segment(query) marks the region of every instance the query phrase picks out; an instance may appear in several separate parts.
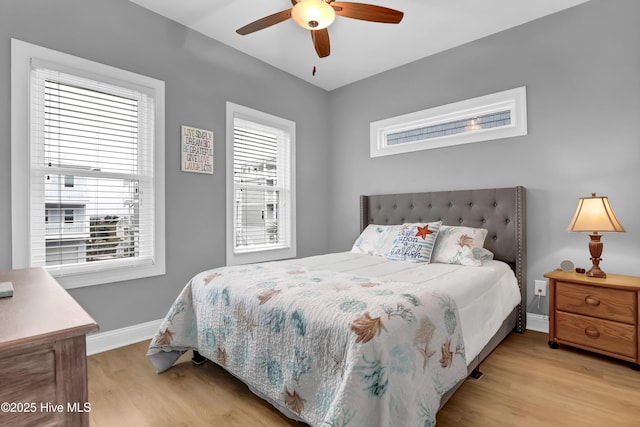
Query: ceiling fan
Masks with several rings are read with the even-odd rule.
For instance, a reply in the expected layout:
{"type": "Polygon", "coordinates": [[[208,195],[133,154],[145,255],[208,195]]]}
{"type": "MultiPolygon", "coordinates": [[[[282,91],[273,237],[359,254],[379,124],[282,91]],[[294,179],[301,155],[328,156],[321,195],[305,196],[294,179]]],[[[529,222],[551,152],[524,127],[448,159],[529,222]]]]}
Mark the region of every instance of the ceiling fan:
{"type": "Polygon", "coordinates": [[[241,35],[246,35],[266,28],[291,18],[300,26],[311,31],[311,36],[316,52],[321,59],[330,55],[330,43],[327,27],[333,23],[336,15],[365,21],[396,24],[403,19],[403,12],[388,8],[369,4],[347,2],[328,0],[291,0],[293,7],[262,18],[240,28],[236,32],[241,35]]]}

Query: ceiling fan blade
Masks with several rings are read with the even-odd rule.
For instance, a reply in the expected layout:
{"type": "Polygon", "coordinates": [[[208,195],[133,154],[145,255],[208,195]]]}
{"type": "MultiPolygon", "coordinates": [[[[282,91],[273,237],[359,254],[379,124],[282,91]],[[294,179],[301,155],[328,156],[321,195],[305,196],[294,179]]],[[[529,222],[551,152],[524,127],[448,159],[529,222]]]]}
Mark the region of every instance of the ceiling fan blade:
{"type": "Polygon", "coordinates": [[[287,9],[265,17],[257,20],[238,29],[236,32],[241,35],[246,35],[263,29],[279,23],[291,18],[291,9],[287,9]]]}
{"type": "Polygon", "coordinates": [[[318,30],[311,30],[311,34],[315,49],[317,53],[320,58],[326,57],[330,55],[330,43],[328,31],[326,28],[318,30]]]}
{"type": "Polygon", "coordinates": [[[354,19],[375,22],[397,24],[402,20],[404,13],[400,11],[380,6],[368,4],[345,2],[331,2],[330,4],[334,9],[337,15],[354,19]]]}

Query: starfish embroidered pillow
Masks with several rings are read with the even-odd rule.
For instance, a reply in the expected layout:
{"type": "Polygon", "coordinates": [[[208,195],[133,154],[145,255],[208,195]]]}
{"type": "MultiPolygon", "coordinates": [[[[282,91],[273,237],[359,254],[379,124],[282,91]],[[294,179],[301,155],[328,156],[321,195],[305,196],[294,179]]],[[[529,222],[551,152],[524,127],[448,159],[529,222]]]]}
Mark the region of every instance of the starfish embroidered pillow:
{"type": "Polygon", "coordinates": [[[468,266],[480,266],[482,263],[484,242],[488,231],[482,228],[475,228],[459,226],[452,226],[442,225],[437,238],[435,248],[433,252],[433,262],[439,263],[458,264],[468,266]]]}
{"type": "Polygon", "coordinates": [[[390,260],[399,260],[419,263],[429,263],[439,230],[441,226],[441,222],[437,222],[423,223],[417,223],[411,224],[407,223],[403,224],[394,241],[393,245],[386,256],[390,260]]]}

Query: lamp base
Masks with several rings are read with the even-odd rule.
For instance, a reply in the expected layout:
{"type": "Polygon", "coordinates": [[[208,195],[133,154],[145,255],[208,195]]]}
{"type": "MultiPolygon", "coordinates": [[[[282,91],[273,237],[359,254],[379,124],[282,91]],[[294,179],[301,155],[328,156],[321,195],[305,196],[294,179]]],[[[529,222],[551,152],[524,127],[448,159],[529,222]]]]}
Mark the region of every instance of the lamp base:
{"type": "Polygon", "coordinates": [[[586,276],[588,277],[601,278],[606,278],[606,273],[602,271],[599,267],[599,266],[594,265],[590,270],[586,272],[586,276]]]}
{"type": "Polygon", "coordinates": [[[601,235],[595,232],[590,235],[590,239],[589,246],[591,257],[592,267],[586,274],[587,277],[602,278],[606,278],[606,274],[600,269],[599,264],[602,259],[600,257],[602,253],[603,249],[603,244],[601,241],[601,235]]]}

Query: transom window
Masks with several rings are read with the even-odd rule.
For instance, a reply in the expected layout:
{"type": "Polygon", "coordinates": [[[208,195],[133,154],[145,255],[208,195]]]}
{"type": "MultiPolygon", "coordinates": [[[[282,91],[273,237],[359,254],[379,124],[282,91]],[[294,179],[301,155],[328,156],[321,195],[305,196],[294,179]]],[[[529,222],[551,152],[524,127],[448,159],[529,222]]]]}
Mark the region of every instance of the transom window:
{"type": "Polygon", "coordinates": [[[527,131],[526,108],[526,92],[525,87],[514,89],[428,109],[370,123],[370,156],[375,157],[410,152],[427,149],[526,135],[527,131]]]}

